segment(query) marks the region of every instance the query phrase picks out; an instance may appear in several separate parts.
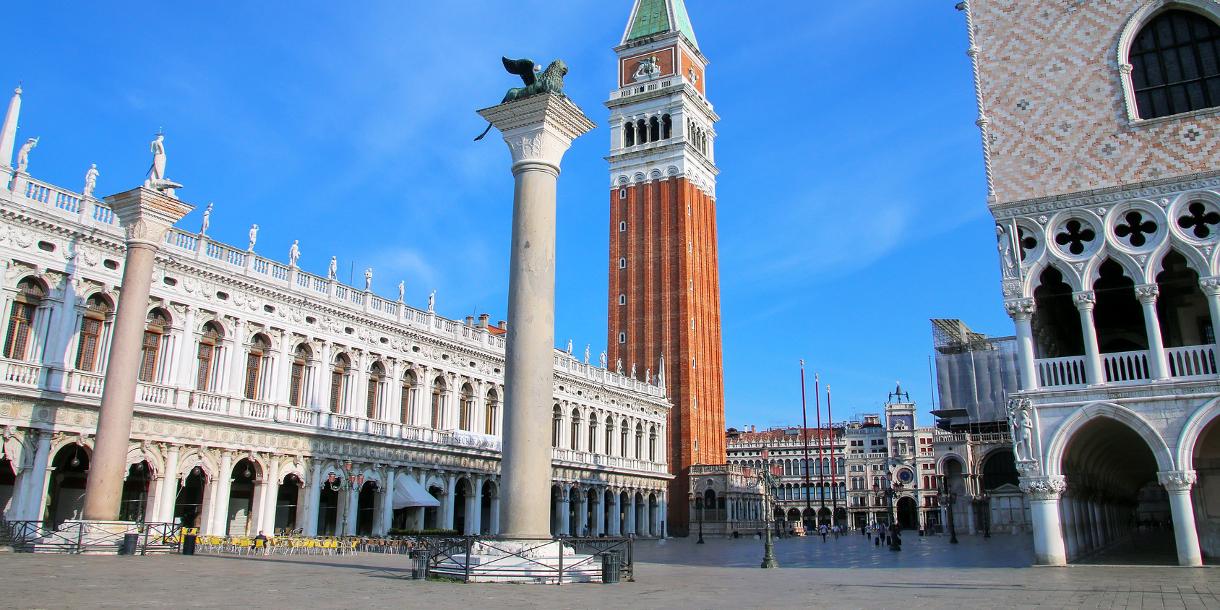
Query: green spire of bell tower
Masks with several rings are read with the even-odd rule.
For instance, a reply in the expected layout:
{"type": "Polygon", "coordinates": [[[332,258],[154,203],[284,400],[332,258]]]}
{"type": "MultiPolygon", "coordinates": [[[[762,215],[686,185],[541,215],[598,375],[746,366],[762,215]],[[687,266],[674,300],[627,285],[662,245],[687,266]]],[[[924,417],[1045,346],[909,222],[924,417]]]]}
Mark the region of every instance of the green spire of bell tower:
{"type": "Polygon", "coordinates": [[[623,41],[624,44],[636,40],[670,32],[680,32],[697,50],[698,44],[683,0],[637,0],[623,41]]]}

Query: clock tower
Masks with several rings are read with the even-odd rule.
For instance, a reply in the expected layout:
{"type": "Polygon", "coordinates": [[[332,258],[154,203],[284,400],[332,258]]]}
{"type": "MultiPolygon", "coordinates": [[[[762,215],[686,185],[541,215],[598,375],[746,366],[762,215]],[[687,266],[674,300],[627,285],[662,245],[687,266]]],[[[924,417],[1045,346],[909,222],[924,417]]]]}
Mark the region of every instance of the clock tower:
{"type": "Polygon", "coordinates": [[[649,371],[662,374],[673,404],[669,424],[668,454],[671,471],[669,530],[679,536],[688,532],[688,495],[690,468],[694,465],[724,465],[726,458],[716,220],[715,112],[707,97],[706,57],[701,52],[683,0],[636,0],[620,45],[616,47],[618,81],[606,104],[611,112],[608,342],[611,361],[635,369],[640,376],[649,371]]]}

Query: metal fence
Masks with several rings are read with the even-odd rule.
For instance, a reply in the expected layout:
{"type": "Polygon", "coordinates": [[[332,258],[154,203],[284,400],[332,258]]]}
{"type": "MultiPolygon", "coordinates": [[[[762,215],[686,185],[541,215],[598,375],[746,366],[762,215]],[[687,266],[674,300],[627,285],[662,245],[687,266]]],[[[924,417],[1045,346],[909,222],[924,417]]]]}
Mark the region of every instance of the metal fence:
{"type": "Polygon", "coordinates": [[[634,581],[633,538],[603,537],[595,538],[571,537],[520,539],[506,540],[490,536],[421,536],[416,538],[427,555],[427,574],[442,576],[470,582],[472,569],[471,557],[491,550],[495,558],[476,564],[480,577],[505,578],[530,578],[562,585],[566,577],[570,583],[574,578],[602,576],[602,560],[608,554],[617,554],[620,580],[634,581]],[[566,557],[561,551],[553,564],[536,556],[536,552],[554,542],[572,548],[574,554],[566,557]]]}
{"type": "Polygon", "coordinates": [[[173,523],[145,523],[137,524],[134,531],[118,532],[98,524],[84,521],[67,521],[55,527],[42,521],[7,521],[2,525],[15,551],[32,552],[37,551],[76,554],[91,552],[117,551],[124,541],[126,534],[134,533],[138,536],[132,553],[142,555],[153,553],[177,552],[181,542],[181,526],[173,523]]]}

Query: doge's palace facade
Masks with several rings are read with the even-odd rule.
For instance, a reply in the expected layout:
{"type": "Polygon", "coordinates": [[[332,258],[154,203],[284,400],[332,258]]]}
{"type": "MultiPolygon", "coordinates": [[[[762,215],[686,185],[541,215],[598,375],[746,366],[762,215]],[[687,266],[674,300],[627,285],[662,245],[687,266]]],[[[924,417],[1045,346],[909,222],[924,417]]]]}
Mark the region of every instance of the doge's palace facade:
{"type": "MultiPolygon", "coordinates": [[[[314,534],[382,535],[391,529],[457,529],[467,533],[497,533],[505,329],[484,317],[453,321],[403,303],[372,294],[368,283],[356,288],[297,268],[295,246],[286,264],[256,255],[254,230],[249,248],[236,248],[200,234],[171,229],[157,257],[149,301],[121,517],[158,523],[177,519],[208,534],[229,535],[288,529],[314,534]]],[[[78,516],[92,446],[124,256],[124,237],[110,208],[90,194],[97,175],[88,176],[84,195],[40,181],[28,174],[29,149],[15,163],[0,158],[0,264],[4,342],[0,358],[0,501],[5,519],[60,521],[78,516]]],[[[553,523],[555,533],[663,535],[667,486],[666,423],[670,406],[661,385],[630,379],[569,351],[554,352],[553,523]]],[[[21,92],[17,90],[2,136],[12,147],[21,92]]]]}

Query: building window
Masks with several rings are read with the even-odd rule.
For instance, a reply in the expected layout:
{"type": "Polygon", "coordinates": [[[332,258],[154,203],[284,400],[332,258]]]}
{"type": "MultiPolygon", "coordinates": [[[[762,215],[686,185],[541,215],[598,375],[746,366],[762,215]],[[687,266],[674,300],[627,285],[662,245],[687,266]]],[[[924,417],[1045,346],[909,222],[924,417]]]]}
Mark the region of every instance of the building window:
{"type": "Polygon", "coordinates": [[[612,418],[607,415],[606,424],[604,449],[607,456],[613,455],[613,447],[614,425],[612,418]]]}
{"type": "Polygon", "coordinates": [[[671,116],[667,114],[662,116],[662,139],[669,139],[672,134],[672,121],[671,116]]]}
{"type": "Polygon", "coordinates": [[[635,434],[634,458],[639,459],[643,458],[643,428],[641,423],[637,423],[635,434]]]}
{"type": "Polygon", "coordinates": [[[263,378],[267,371],[269,362],[270,344],[265,335],[257,334],[252,341],[247,356],[247,365],[244,395],[248,400],[257,400],[262,398],[263,378]]]}
{"type": "Polygon", "coordinates": [[[459,428],[464,431],[472,431],[473,421],[474,397],[473,389],[470,384],[464,384],[461,391],[461,403],[459,413],[459,428]]]}
{"type": "Polygon", "coordinates": [[[590,453],[595,453],[596,449],[597,430],[598,424],[598,419],[595,414],[591,414],[589,422],[588,435],[586,451],[590,453]]]}
{"type": "Polygon", "coordinates": [[[619,297],[618,302],[620,306],[626,305],[627,301],[627,298],[625,294],[620,294],[619,297]]]}
{"type": "Polygon", "coordinates": [[[623,458],[628,456],[628,447],[629,429],[627,421],[624,420],[620,428],[620,454],[623,458]]]}
{"type": "Polygon", "coordinates": [[[331,381],[330,410],[333,413],[342,413],[344,410],[347,377],[350,369],[350,359],[344,354],[339,354],[335,359],[331,373],[331,381]]]}
{"type": "Polygon", "coordinates": [[[618,342],[623,345],[626,341],[626,333],[624,332],[620,332],[618,338],[618,342]]]}
{"type": "Polygon", "coordinates": [[[290,375],[289,404],[299,408],[304,402],[309,375],[308,364],[312,354],[310,348],[303,343],[296,348],[292,362],[290,375]]]}
{"type": "Polygon", "coordinates": [[[413,425],[415,422],[415,413],[413,407],[415,403],[417,391],[417,380],[414,371],[408,370],[404,374],[401,384],[400,407],[400,422],[405,425],[413,425]]]}
{"type": "Polygon", "coordinates": [[[620,221],[619,226],[619,232],[625,232],[627,228],[627,224],[626,221],[620,221]]]}
{"type": "Polygon", "coordinates": [[[576,408],[571,411],[570,440],[569,438],[570,448],[574,451],[580,451],[579,442],[581,436],[580,423],[581,425],[580,414],[576,408]]]}
{"type": "Polygon", "coordinates": [[[221,327],[216,322],[209,322],[204,325],[199,342],[197,353],[196,389],[203,392],[212,391],[219,381],[219,368],[221,345],[223,334],[221,327]]]}
{"type": "Polygon", "coordinates": [[[159,380],[160,353],[168,337],[167,332],[170,326],[169,315],[165,310],[158,308],[149,312],[145,331],[143,336],[140,368],[138,374],[139,381],[150,383],[159,380]]]}
{"type": "Polygon", "coordinates": [[[627,121],[624,125],[624,131],[623,135],[624,139],[624,147],[635,146],[635,127],[633,121],[627,121]]]}
{"type": "Polygon", "coordinates": [[[618,191],[619,199],[622,200],[626,200],[628,193],[628,189],[624,187],[620,187],[618,191]]]}
{"type": "Polygon", "coordinates": [[[485,425],[484,430],[487,435],[494,435],[498,432],[496,423],[498,418],[498,396],[495,390],[491,390],[487,393],[486,400],[485,425]]]}
{"type": "Polygon", "coordinates": [[[560,407],[557,403],[553,408],[552,429],[552,447],[557,449],[560,445],[561,435],[562,415],[560,407]]]}
{"type": "Polygon", "coordinates": [[[30,339],[37,309],[45,297],[45,291],[40,283],[32,278],[26,278],[17,285],[17,293],[10,311],[10,318],[3,353],[4,357],[16,360],[26,360],[29,356],[30,339]]]}
{"type": "Polygon", "coordinates": [[[434,382],[432,390],[432,399],[431,408],[430,427],[434,429],[440,429],[443,423],[444,397],[446,386],[443,377],[438,376],[434,382]]]}
{"type": "Polygon", "coordinates": [[[1132,67],[1131,81],[1139,117],[1145,119],[1167,116],[1220,105],[1220,28],[1210,19],[1192,11],[1168,10],[1148,22],[1135,38],[1129,51],[1128,62],[1132,67]]]}
{"type": "Polygon", "coordinates": [[[627,259],[624,257],[620,257],[618,264],[620,270],[621,269],[626,269],[627,265],[627,259]]]}
{"type": "Polygon", "coordinates": [[[649,433],[649,454],[648,459],[653,462],[657,461],[656,451],[657,447],[657,431],[655,426],[651,426],[649,433]]]}
{"type": "Polygon", "coordinates": [[[80,371],[93,372],[97,370],[98,358],[108,321],[112,310],[107,299],[101,295],[93,295],[87,300],[82,317],[77,349],[76,364],[75,368],[80,371]]]}
{"type": "Polygon", "coordinates": [[[366,417],[371,420],[379,418],[380,410],[380,401],[383,394],[383,385],[385,378],[385,369],[381,362],[374,362],[369,371],[368,385],[366,399],[366,417]]]}

